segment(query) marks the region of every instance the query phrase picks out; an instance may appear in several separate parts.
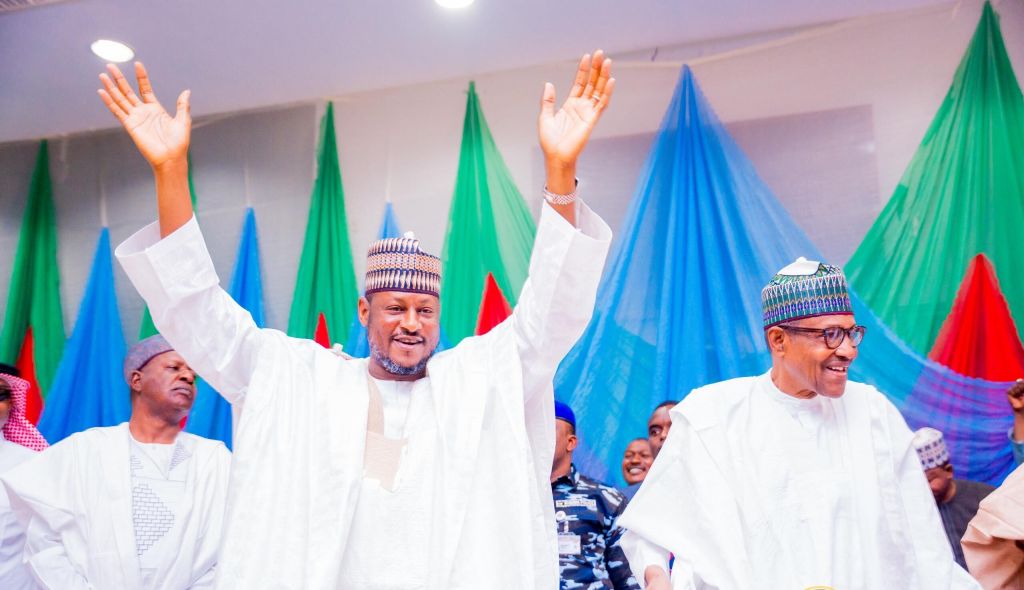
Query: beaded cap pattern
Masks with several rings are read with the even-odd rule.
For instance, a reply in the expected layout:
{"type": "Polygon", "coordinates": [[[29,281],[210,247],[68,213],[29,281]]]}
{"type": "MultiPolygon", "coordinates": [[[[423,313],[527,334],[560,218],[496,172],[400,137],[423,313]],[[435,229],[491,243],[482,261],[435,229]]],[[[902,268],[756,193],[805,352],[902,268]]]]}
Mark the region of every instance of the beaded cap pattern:
{"type": "Polygon", "coordinates": [[[365,294],[383,291],[395,291],[421,293],[439,296],[441,279],[441,262],[439,257],[426,253],[419,248],[419,241],[407,233],[407,237],[378,240],[370,245],[367,256],[367,267],[365,279],[365,294]]]}
{"type": "Polygon", "coordinates": [[[934,428],[924,427],[915,432],[912,441],[922,466],[925,470],[937,467],[941,467],[950,461],[950,456],[942,433],[934,428]]]}
{"type": "Polygon", "coordinates": [[[804,318],[825,315],[853,313],[846,280],[841,268],[802,258],[778,272],[762,290],[762,305],[764,329],[789,321],[804,318]]]}

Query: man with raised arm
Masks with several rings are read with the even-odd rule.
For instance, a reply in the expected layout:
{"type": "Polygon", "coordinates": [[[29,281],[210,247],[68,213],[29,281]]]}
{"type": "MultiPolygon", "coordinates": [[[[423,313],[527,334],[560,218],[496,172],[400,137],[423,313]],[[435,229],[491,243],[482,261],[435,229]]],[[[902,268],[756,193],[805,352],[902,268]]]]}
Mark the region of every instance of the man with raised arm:
{"type": "Polygon", "coordinates": [[[558,586],[558,555],[549,478],[555,437],[551,380],[558,364],[588,324],[611,235],[607,225],[576,198],[575,163],[612,94],[611,62],[600,51],[581,60],[572,91],[557,111],[554,86],[545,84],[538,123],[540,143],[546,159],[547,183],[527,281],[512,316],[485,336],[468,338],[451,350],[433,355],[439,336],[440,260],[422,251],[414,238],[397,238],[373,243],[368,252],[365,296],[359,300],[359,320],[367,327],[371,358],[345,361],[312,341],[293,339],[275,330],[263,330],[221,289],[190,205],[186,155],[190,137],[189,91],[181,93],[173,119],[158,103],[144,67],[136,63],[139,96],[115,66],[102,76],[101,98],[125,128],[155,172],[159,220],[119,245],[116,255],[152,311],[155,324],[204,379],[236,405],[245,402],[235,436],[232,482],[217,578],[218,587],[389,589],[552,589],[558,586]]]}

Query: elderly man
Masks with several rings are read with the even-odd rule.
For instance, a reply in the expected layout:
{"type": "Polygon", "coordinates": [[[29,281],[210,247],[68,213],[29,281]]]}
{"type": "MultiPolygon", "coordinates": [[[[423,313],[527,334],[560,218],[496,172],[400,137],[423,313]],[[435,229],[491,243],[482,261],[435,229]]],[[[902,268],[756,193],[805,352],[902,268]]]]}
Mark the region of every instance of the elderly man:
{"type": "Polygon", "coordinates": [[[981,501],[996,488],[987,484],[968,480],[954,479],[954,471],[942,433],[934,428],[924,427],[915,432],[913,442],[932,493],[938,508],[944,529],[958,564],[966,570],[967,566],[961,545],[961,541],[971,520],[976,515],[981,501]]]}
{"type": "Polygon", "coordinates": [[[117,257],[152,311],[154,322],[206,380],[241,410],[234,441],[234,470],[217,585],[235,587],[385,589],[430,588],[551,589],[558,581],[558,551],[549,479],[555,441],[552,381],[555,369],[588,324],[611,235],[608,225],[576,199],[575,163],[612,94],[611,63],[599,53],[582,58],[570,96],[556,112],[554,86],[546,84],[537,125],[548,178],[528,275],[512,317],[483,336],[466,339],[453,349],[433,355],[439,339],[440,260],[422,251],[414,238],[389,239],[372,244],[367,257],[366,292],[357,307],[371,346],[370,359],[345,360],[314,343],[257,328],[251,317],[222,290],[191,209],[186,161],[190,134],[187,90],[179,98],[176,117],[171,118],[157,102],[144,67],[135,64],[141,99],[114,65],[102,77],[101,97],[150,164],[156,178],[159,219],[117,248],[117,257]]]}
{"type": "MultiPolygon", "coordinates": [[[[48,446],[46,441],[25,416],[26,396],[30,382],[20,378],[20,373],[16,367],[0,363],[0,476],[48,446]]],[[[0,588],[7,590],[35,589],[36,585],[28,568],[24,565],[22,556],[25,539],[23,526],[19,523],[2,486],[0,486],[0,588]]]]}
{"type": "Polygon", "coordinates": [[[1,477],[20,520],[26,525],[25,559],[40,587],[58,590],[123,588],[154,589],[211,588],[214,580],[231,457],[222,443],[181,432],[180,424],[193,404],[195,373],[161,336],[153,336],[129,349],[123,371],[130,388],[132,412],[129,422],[118,426],[92,429],[72,435],[1,477]]]}
{"type": "Polygon", "coordinates": [[[631,590],[641,588],[632,574],[619,543],[623,532],[616,522],[627,502],[621,492],[579,473],[572,462],[573,452],[577,445],[575,417],[570,407],[560,402],[555,403],[556,428],[555,453],[551,476],[551,482],[558,536],[561,590],[631,590]]]}
{"type": "Polygon", "coordinates": [[[651,588],[785,589],[826,586],[838,589],[871,588],[974,588],[978,586],[955,562],[912,443],[912,434],[894,406],[875,388],[847,380],[865,330],[855,322],[844,276],[838,267],[800,259],[779,271],[762,291],[765,337],[773,367],[762,376],[734,379],[694,390],[673,411],[673,429],[644,484],[619,521],[628,531],[622,542],[635,573],[651,588]],[[670,583],[667,573],[669,552],[676,556],[670,583]]]}
{"type": "Polygon", "coordinates": [[[645,479],[654,460],[654,453],[649,439],[640,437],[635,439],[628,444],[622,460],[622,474],[627,487],[621,490],[627,500],[631,500],[645,479]]]}
{"type": "Polygon", "coordinates": [[[664,401],[655,408],[650,417],[648,423],[648,440],[655,457],[660,451],[670,431],[672,423],[670,412],[672,408],[676,406],[678,402],[674,401],[664,401]]]}

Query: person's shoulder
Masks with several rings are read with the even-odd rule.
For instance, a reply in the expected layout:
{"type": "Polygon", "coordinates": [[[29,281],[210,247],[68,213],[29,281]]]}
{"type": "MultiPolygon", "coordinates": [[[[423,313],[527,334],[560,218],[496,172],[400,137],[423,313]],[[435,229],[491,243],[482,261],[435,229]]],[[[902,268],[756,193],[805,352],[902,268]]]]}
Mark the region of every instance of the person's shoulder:
{"type": "Polygon", "coordinates": [[[849,380],[843,395],[839,400],[845,404],[858,403],[865,404],[876,409],[873,411],[883,410],[887,412],[894,412],[898,414],[899,410],[893,402],[888,396],[873,385],[865,383],[849,380]]]}
{"type": "Polygon", "coordinates": [[[968,496],[974,497],[979,500],[987,496],[997,488],[986,483],[970,480],[966,480],[956,479],[956,485],[958,490],[958,494],[963,493],[968,496]]]}
{"type": "Polygon", "coordinates": [[[625,500],[624,494],[616,488],[589,476],[578,474],[579,482],[576,489],[582,492],[587,492],[594,495],[601,495],[617,504],[625,500]]]}
{"type": "Polygon", "coordinates": [[[6,470],[36,455],[38,453],[22,445],[5,439],[0,434],[0,470],[6,470]]]}
{"type": "Polygon", "coordinates": [[[72,446],[76,444],[103,441],[126,436],[127,430],[127,422],[112,426],[98,427],[94,427],[81,431],[72,434],[60,441],[49,447],[51,449],[63,446],[72,446]]]}
{"type": "Polygon", "coordinates": [[[178,436],[180,440],[197,451],[201,454],[208,454],[219,457],[225,457],[230,458],[231,454],[222,440],[208,438],[192,433],[181,431],[178,436]]]}
{"type": "Polygon", "coordinates": [[[727,414],[735,405],[745,403],[756,385],[757,377],[742,377],[709,384],[692,390],[682,401],[673,408],[670,414],[679,414],[689,419],[708,419],[721,415],[727,414]]]}

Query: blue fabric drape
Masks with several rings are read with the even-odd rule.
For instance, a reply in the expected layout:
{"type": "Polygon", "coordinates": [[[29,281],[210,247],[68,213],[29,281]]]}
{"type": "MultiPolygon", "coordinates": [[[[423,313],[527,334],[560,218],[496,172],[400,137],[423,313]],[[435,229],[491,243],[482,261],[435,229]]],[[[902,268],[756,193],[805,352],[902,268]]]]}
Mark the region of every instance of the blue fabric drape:
{"type": "Polygon", "coordinates": [[[65,347],[56,375],[38,424],[38,429],[52,445],[72,434],[92,427],[116,425],[130,418],[130,398],[123,374],[123,361],[126,349],[115,292],[109,231],[104,227],[100,233],[92,266],[73,332],[65,347]]]}
{"type": "MultiPolygon", "coordinates": [[[[714,113],[688,67],[684,67],[672,100],[653,144],[603,278],[592,322],[555,377],[556,396],[574,408],[581,442],[574,460],[584,473],[609,481],[621,481],[621,453],[632,438],[645,435],[648,415],[659,402],[682,398],[695,387],[725,379],[758,374],[770,368],[770,358],[764,344],[759,291],[777,270],[801,256],[820,261],[822,256],[761,179],[714,113]]],[[[929,424],[945,431],[959,476],[997,483],[1007,473],[1011,460],[1005,434],[1011,420],[1005,401],[1005,386],[962,377],[917,355],[895,337],[853,293],[858,321],[869,328],[851,377],[875,385],[895,402],[913,427],[929,424]]]]}

